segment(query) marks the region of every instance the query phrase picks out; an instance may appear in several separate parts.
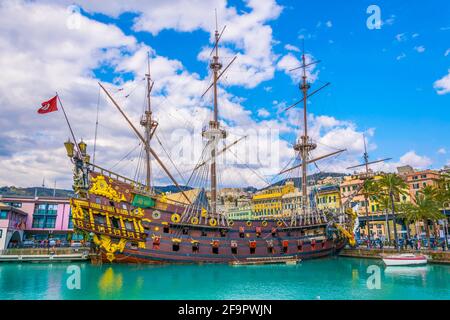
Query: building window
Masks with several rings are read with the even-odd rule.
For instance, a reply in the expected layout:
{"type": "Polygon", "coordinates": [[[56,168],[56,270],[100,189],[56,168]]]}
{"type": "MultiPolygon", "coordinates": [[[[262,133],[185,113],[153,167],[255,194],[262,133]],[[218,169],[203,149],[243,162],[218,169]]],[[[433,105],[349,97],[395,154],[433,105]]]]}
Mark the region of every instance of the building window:
{"type": "Polygon", "coordinates": [[[33,216],[33,220],[32,225],[33,228],[40,228],[40,229],[44,228],[45,222],[45,216],[33,216]]]}
{"type": "Polygon", "coordinates": [[[44,228],[48,229],[52,229],[55,228],[56,222],[56,217],[47,217],[45,221],[44,228]]]}
{"type": "Polygon", "coordinates": [[[8,219],[8,211],[4,210],[0,211],[0,219],[8,219]]]}
{"type": "Polygon", "coordinates": [[[69,214],[68,229],[73,229],[73,220],[71,210],[69,214]]]}
{"type": "Polygon", "coordinates": [[[47,215],[57,215],[57,206],[59,205],[55,204],[48,204],[47,209],[47,215]]]}

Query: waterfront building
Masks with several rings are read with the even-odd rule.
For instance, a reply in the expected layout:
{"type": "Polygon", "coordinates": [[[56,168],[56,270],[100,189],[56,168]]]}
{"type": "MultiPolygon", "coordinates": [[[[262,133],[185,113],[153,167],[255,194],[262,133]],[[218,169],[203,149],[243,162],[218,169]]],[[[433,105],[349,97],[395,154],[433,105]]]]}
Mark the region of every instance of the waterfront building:
{"type": "Polygon", "coordinates": [[[406,175],[406,181],[409,187],[409,193],[413,201],[417,196],[420,190],[427,186],[436,187],[438,186],[438,183],[441,176],[439,172],[434,170],[424,170],[422,171],[415,171],[411,172],[406,175]]]}
{"type": "Polygon", "coordinates": [[[336,177],[329,176],[322,179],[317,180],[316,185],[317,186],[323,186],[334,185],[338,185],[342,182],[343,178],[342,176],[336,177]]]}
{"type": "Polygon", "coordinates": [[[69,198],[50,197],[1,197],[0,201],[13,208],[18,209],[26,214],[25,228],[22,239],[43,240],[51,238],[62,240],[71,240],[72,236],[73,227],[70,207],[69,198]]]}
{"type": "Polygon", "coordinates": [[[13,206],[0,202],[0,250],[2,250],[20,245],[22,241],[27,219],[27,213],[13,206]]]}
{"type": "Polygon", "coordinates": [[[253,206],[253,210],[255,217],[259,219],[268,218],[278,218],[283,216],[283,212],[282,201],[284,195],[295,192],[294,181],[287,181],[284,185],[280,186],[273,186],[266,189],[260,192],[255,194],[252,198],[253,206]]]}
{"type": "Polygon", "coordinates": [[[316,198],[316,205],[319,210],[329,210],[334,212],[338,212],[341,207],[341,199],[340,186],[335,184],[333,185],[320,185],[317,187],[316,198]]]}
{"type": "Polygon", "coordinates": [[[226,211],[227,213],[227,218],[233,220],[253,220],[258,218],[253,214],[251,205],[247,205],[249,206],[240,207],[230,208],[226,211]]]}
{"type": "Polygon", "coordinates": [[[292,213],[301,209],[302,207],[302,194],[296,187],[294,191],[295,192],[288,193],[282,196],[282,216],[285,217],[289,217],[292,213]]]}
{"type": "Polygon", "coordinates": [[[406,176],[414,171],[413,167],[412,167],[409,165],[404,165],[406,166],[401,166],[397,167],[397,171],[400,176],[404,178],[406,178],[406,176]]]}

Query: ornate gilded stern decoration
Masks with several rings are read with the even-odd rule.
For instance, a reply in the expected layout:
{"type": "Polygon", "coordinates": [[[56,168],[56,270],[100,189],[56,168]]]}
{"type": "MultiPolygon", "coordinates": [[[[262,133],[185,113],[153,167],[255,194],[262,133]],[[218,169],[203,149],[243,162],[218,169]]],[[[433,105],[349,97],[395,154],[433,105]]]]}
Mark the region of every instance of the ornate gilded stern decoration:
{"type": "MultiPolygon", "coordinates": [[[[144,210],[138,207],[133,209],[118,208],[115,206],[92,202],[87,199],[71,198],[72,215],[74,227],[91,233],[93,238],[94,243],[104,250],[107,260],[111,262],[116,259],[116,253],[122,253],[125,247],[128,242],[135,244],[140,248],[145,248],[146,233],[142,225],[142,220],[144,216],[144,210]],[[113,225],[112,220],[113,218],[119,224],[113,225]]],[[[112,186],[113,181],[101,175],[91,178],[91,186],[89,193],[104,197],[117,203],[127,201],[126,197],[112,186]]]]}
{"type": "Polygon", "coordinates": [[[93,240],[95,244],[101,247],[105,250],[108,261],[111,262],[115,260],[115,255],[116,251],[123,252],[127,240],[123,238],[120,239],[118,243],[113,243],[110,237],[105,235],[99,235],[101,236],[94,235],[93,240]]]}
{"type": "MultiPolygon", "coordinates": [[[[125,196],[121,193],[115,190],[114,189],[106,180],[104,176],[100,175],[96,176],[98,177],[93,177],[91,178],[92,186],[89,191],[90,193],[98,195],[107,197],[107,198],[116,202],[121,202],[126,200],[125,196]]],[[[110,184],[112,182],[111,178],[110,180],[110,184]]]]}

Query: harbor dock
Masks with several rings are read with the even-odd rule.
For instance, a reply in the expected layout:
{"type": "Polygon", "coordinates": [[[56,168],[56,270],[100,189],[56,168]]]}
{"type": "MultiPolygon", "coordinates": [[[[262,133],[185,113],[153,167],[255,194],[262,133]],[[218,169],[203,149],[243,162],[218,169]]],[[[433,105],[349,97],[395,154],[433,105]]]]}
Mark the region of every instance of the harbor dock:
{"type": "MultiPolygon", "coordinates": [[[[400,253],[394,248],[385,248],[381,249],[375,248],[345,248],[338,254],[342,257],[362,258],[375,259],[380,259],[386,255],[396,254],[400,253]]],[[[401,250],[401,253],[408,253],[423,254],[429,257],[428,263],[443,264],[450,264],[450,251],[430,250],[401,250]]]]}
{"type": "Polygon", "coordinates": [[[32,248],[29,249],[9,249],[0,251],[0,262],[56,262],[79,261],[85,261],[89,260],[89,248],[56,248],[52,249],[32,248]]]}

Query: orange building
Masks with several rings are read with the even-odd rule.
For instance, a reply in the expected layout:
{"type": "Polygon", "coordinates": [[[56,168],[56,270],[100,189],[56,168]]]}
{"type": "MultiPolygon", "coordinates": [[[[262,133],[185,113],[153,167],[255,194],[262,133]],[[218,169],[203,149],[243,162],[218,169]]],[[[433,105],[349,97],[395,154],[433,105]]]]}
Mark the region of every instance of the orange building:
{"type": "Polygon", "coordinates": [[[440,177],[441,177],[439,172],[434,170],[424,170],[422,171],[417,171],[406,174],[406,181],[409,187],[409,192],[412,200],[414,201],[420,190],[427,186],[437,187],[440,177]]]}

